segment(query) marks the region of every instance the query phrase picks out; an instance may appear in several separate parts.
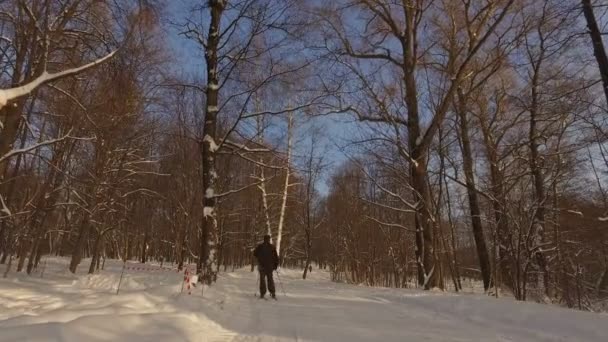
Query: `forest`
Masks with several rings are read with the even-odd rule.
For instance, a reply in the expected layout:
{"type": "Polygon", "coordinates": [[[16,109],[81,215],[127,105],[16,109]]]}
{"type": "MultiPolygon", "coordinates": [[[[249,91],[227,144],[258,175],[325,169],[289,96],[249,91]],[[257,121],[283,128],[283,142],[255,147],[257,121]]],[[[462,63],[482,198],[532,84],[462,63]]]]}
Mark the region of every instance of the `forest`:
{"type": "Polygon", "coordinates": [[[269,233],[279,253],[282,267],[300,269],[303,279],[320,268],[329,271],[333,281],[375,286],[459,292],[477,281],[490,296],[503,296],[594,311],[608,304],[608,60],[604,39],[608,32],[608,2],[604,0],[179,0],[0,0],[0,273],[34,272],[46,256],[68,257],[70,271],[101,272],[107,259],[150,261],[178,265],[195,263],[200,282],[213,287],[219,272],[254,266],[252,250],[269,233]]]}

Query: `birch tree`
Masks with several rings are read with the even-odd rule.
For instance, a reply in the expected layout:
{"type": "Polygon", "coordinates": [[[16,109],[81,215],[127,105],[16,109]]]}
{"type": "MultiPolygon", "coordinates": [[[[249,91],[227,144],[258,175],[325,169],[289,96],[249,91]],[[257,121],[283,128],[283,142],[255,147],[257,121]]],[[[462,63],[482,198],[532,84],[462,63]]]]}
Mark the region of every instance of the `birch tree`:
{"type": "Polygon", "coordinates": [[[287,201],[290,187],[294,185],[290,183],[293,142],[293,114],[289,112],[288,116],[287,141],[287,147],[285,163],[285,178],[284,185],[282,191],[282,198],[280,210],[280,214],[277,229],[277,235],[276,246],[277,252],[280,257],[281,249],[281,244],[286,213],[287,205],[287,201]]]}
{"type": "Polygon", "coordinates": [[[216,193],[217,171],[214,166],[218,152],[225,149],[249,159],[246,155],[257,152],[251,150],[244,144],[235,142],[231,136],[240,129],[239,123],[266,115],[277,115],[301,109],[302,103],[288,110],[284,104],[276,106],[265,106],[258,112],[251,108],[254,95],[262,91],[275,82],[305,68],[309,64],[306,59],[298,60],[292,63],[284,63],[274,54],[280,51],[295,51],[299,48],[288,44],[303,26],[296,16],[296,1],[287,1],[279,3],[265,0],[248,0],[242,1],[212,0],[196,9],[208,18],[208,22],[202,23],[188,19],[182,34],[201,46],[204,52],[206,77],[204,83],[205,103],[202,138],[200,142],[203,167],[202,174],[204,195],[203,204],[203,214],[197,272],[202,275],[201,280],[208,284],[215,282],[217,265],[216,255],[217,245],[217,217],[216,206],[218,197],[216,193]],[[226,132],[218,133],[218,120],[223,115],[229,122],[226,132]],[[260,73],[251,69],[258,67],[268,68],[260,73]],[[228,109],[235,115],[228,115],[228,109]]]}

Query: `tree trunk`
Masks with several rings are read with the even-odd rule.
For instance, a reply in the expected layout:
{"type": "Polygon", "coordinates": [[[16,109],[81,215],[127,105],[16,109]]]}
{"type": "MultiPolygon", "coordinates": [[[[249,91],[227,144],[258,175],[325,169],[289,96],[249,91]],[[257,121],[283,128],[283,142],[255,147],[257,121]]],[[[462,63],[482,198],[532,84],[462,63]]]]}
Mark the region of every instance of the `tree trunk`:
{"type": "Polygon", "coordinates": [[[102,246],[103,236],[103,232],[98,232],[95,242],[92,259],[90,265],[88,272],[88,274],[93,274],[99,262],[101,246],[102,246]]]}
{"type": "Polygon", "coordinates": [[[0,264],[5,264],[6,262],[6,260],[10,253],[9,254],[8,246],[4,251],[2,257],[0,259],[0,264]]]}
{"type": "Polygon", "coordinates": [[[25,263],[25,261],[27,254],[27,247],[28,245],[25,238],[22,238],[19,244],[19,248],[18,257],[19,259],[17,267],[17,272],[21,272],[25,263]]]}
{"type": "Polygon", "coordinates": [[[534,220],[529,235],[532,239],[532,247],[534,251],[530,257],[533,258],[539,271],[542,273],[542,285],[539,280],[539,286],[546,296],[549,294],[549,285],[548,267],[545,255],[538,246],[544,242],[545,222],[545,205],[546,200],[544,178],[541,168],[537,139],[539,138],[538,127],[537,128],[540,112],[540,96],[538,91],[540,72],[545,50],[541,43],[541,53],[539,58],[535,64],[531,87],[531,98],[529,128],[529,145],[530,151],[529,166],[533,177],[534,189],[534,198],[536,209],[533,220],[534,220]]]}
{"type": "MultiPolygon", "coordinates": [[[[40,68],[47,67],[40,62],[38,67],[33,67],[39,57],[39,46],[36,40],[40,38],[38,35],[38,29],[30,34],[30,39],[21,39],[21,45],[16,52],[14,65],[10,88],[16,87],[28,82],[35,71],[41,72],[40,68]],[[27,68],[23,66],[30,64],[27,68]]],[[[4,156],[7,153],[12,150],[14,142],[16,141],[19,129],[23,120],[23,112],[26,101],[25,99],[19,99],[9,106],[4,106],[0,108],[0,119],[2,123],[2,131],[0,135],[0,156],[4,156]]],[[[6,160],[0,163],[0,182],[4,181],[10,160],[6,160]]],[[[34,92],[34,98],[31,102],[30,109],[27,115],[28,119],[34,107],[36,92],[34,92]]]]}
{"type": "Polygon", "coordinates": [[[408,113],[407,121],[408,137],[408,145],[410,156],[410,174],[413,197],[417,205],[415,217],[416,235],[416,255],[418,267],[418,283],[426,289],[434,288],[437,284],[433,235],[433,222],[431,204],[431,199],[428,187],[427,161],[426,150],[420,146],[423,139],[420,127],[421,122],[419,110],[415,69],[417,64],[416,47],[415,19],[413,11],[406,11],[406,31],[401,45],[404,53],[403,78],[405,89],[405,102],[408,113]]]}
{"type": "Polygon", "coordinates": [[[70,272],[76,273],[77,268],[80,263],[82,259],[83,250],[87,241],[89,233],[90,225],[90,219],[88,214],[85,214],[79,228],[78,236],[73,248],[72,255],[69,267],[70,272]]]}
{"type": "Polygon", "coordinates": [[[603,44],[602,35],[596,20],[591,2],[591,0],[582,0],[583,12],[586,20],[593,46],[594,54],[599,68],[606,100],[608,103],[608,57],[603,44]]]}
{"type": "Polygon", "coordinates": [[[501,267],[501,277],[503,284],[514,290],[516,297],[519,295],[518,291],[519,287],[517,283],[520,277],[516,277],[516,272],[519,268],[514,256],[513,244],[511,240],[512,233],[509,228],[508,217],[505,212],[506,208],[505,203],[506,203],[503,188],[503,177],[501,172],[496,165],[491,167],[491,175],[493,191],[493,196],[495,199],[492,203],[496,225],[498,232],[499,254],[499,267],[501,267]]]}
{"type": "Polygon", "coordinates": [[[490,260],[483,231],[481,219],[481,213],[476,186],[474,177],[473,158],[469,136],[468,120],[466,113],[466,100],[461,89],[458,89],[458,100],[457,104],[459,119],[459,123],[463,162],[463,167],[466,181],[469,206],[471,217],[471,221],[473,233],[485,291],[489,289],[491,285],[491,271],[490,260]]]}
{"type": "Polygon", "coordinates": [[[411,163],[411,175],[413,191],[413,196],[417,205],[415,218],[416,230],[416,238],[417,248],[416,252],[419,266],[418,282],[426,290],[436,287],[438,284],[437,270],[435,268],[436,264],[434,248],[434,234],[433,223],[434,219],[432,215],[430,206],[431,202],[427,179],[427,171],[426,156],[412,154],[416,163],[411,163]]]}
{"type": "Polygon", "coordinates": [[[147,259],[147,254],[148,238],[148,232],[146,228],[144,231],[143,244],[142,243],[141,257],[141,263],[144,264],[146,263],[147,259]]]}
{"type": "MultiPolygon", "coordinates": [[[[5,237],[7,231],[6,226],[2,223],[0,223],[0,256],[1,254],[0,260],[0,264],[4,264],[5,262],[6,256],[8,253],[8,241],[5,237]]],[[[4,220],[0,219],[3,223],[4,220]]]]}
{"type": "Polygon", "coordinates": [[[306,248],[305,246],[306,258],[305,264],[304,266],[303,279],[306,279],[307,274],[309,270],[309,268],[311,264],[311,251],[312,247],[311,236],[310,228],[307,228],[306,233],[305,231],[306,239],[306,248]]]}
{"type": "MultiPolygon", "coordinates": [[[[265,170],[263,164],[264,160],[261,154],[259,160],[260,165],[256,166],[256,169],[259,169],[260,174],[258,178],[259,182],[258,188],[261,192],[262,206],[262,210],[263,214],[266,233],[265,234],[271,236],[271,243],[272,241],[272,235],[270,217],[268,203],[268,198],[266,189],[266,185],[265,170]]],[[[256,118],[256,125],[258,138],[258,142],[260,145],[264,145],[263,118],[264,117],[260,116],[256,118]]],[[[256,110],[261,111],[257,97],[256,98],[256,110]]],[[[257,242],[254,237],[253,245],[255,245],[257,242]]],[[[255,265],[252,262],[252,272],[255,265]]],[[[254,230],[254,235],[255,237],[255,227],[254,230]]]]}
{"type": "Polygon", "coordinates": [[[31,273],[35,267],[36,261],[38,258],[39,250],[41,241],[44,239],[40,236],[35,238],[35,242],[32,244],[28,260],[28,262],[26,270],[27,274],[31,274],[31,273]]]}
{"type": "Polygon", "coordinates": [[[455,226],[452,218],[453,216],[452,212],[450,191],[449,189],[447,177],[444,177],[445,186],[446,190],[447,201],[446,201],[448,213],[448,221],[450,228],[451,251],[453,268],[454,272],[453,276],[455,284],[454,283],[455,287],[458,291],[462,289],[462,287],[459,270],[459,265],[458,258],[456,252],[457,249],[455,233],[455,226]]]}
{"type": "MultiPolygon", "coordinates": [[[[19,101],[16,106],[6,106],[0,110],[0,117],[4,118],[2,119],[3,127],[0,136],[0,156],[3,156],[12,150],[14,142],[16,141],[22,119],[23,101],[19,101]]],[[[9,160],[0,162],[0,177],[5,176],[9,165],[10,165],[9,160]]],[[[1,182],[4,179],[0,179],[1,182]]]]}
{"type": "MultiPolygon", "coordinates": [[[[268,203],[267,196],[266,187],[266,183],[264,167],[260,165],[260,183],[258,187],[260,189],[262,197],[262,206],[264,221],[266,229],[265,228],[266,233],[264,234],[272,236],[271,226],[270,219],[268,203]]],[[[256,242],[254,239],[254,245],[256,242]]]]}
{"type": "Polygon", "coordinates": [[[13,256],[11,255],[8,262],[6,269],[3,275],[3,278],[6,278],[11,269],[12,266],[13,256]]]}
{"type": "Polygon", "coordinates": [[[290,177],[290,168],[292,144],[293,115],[294,114],[290,113],[288,121],[288,144],[287,149],[286,170],[285,181],[283,190],[281,207],[279,221],[277,229],[277,233],[276,248],[278,255],[281,256],[281,245],[283,229],[287,204],[287,200],[290,184],[289,185],[290,177]]]}
{"type": "MultiPolygon", "coordinates": [[[[9,225],[10,223],[10,217],[6,217],[1,219],[0,220],[0,231],[4,232],[7,236],[5,240],[6,246],[2,249],[1,247],[0,251],[4,251],[4,255],[1,263],[4,263],[7,254],[10,254],[9,250],[11,249],[10,240],[13,234],[9,225]]],[[[10,209],[9,203],[15,189],[15,182],[10,182],[7,189],[0,187],[0,195],[6,204],[10,209]]],[[[12,172],[9,179],[15,179],[19,172],[23,161],[23,154],[19,154],[16,159],[14,166],[12,168],[12,172]]],[[[26,146],[28,129],[24,124],[21,132],[19,148],[22,149],[26,146]]],[[[11,119],[6,116],[13,115],[12,110],[17,110],[14,108],[10,109],[6,107],[0,111],[0,113],[4,113],[3,122],[4,125],[9,124],[11,119]]],[[[4,180],[9,171],[8,165],[10,164],[6,160],[3,167],[0,164],[0,184],[4,180]]],[[[27,114],[27,120],[29,120],[33,111],[35,101],[32,101],[27,114]]],[[[0,134],[0,141],[5,133],[5,131],[4,128],[0,134]]],[[[2,243],[2,234],[0,234],[0,247],[2,243]]]]}
{"type": "Polygon", "coordinates": [[[216,280],[216,270],[217,226],[216,199],[214,194],[217,175],[215,164],[215,158],[217,150],[216,138],[217,116],[219,103],[218,60],[218,56],[220,33],[220,25],[223,12],[225,8],[225,1],[217,0],[209,0],[209,8],[211,17],[205,56],[207,71],[206,105],[203,130],[204,137],[202,143],[202,166],[204,195],[203,204],[203,216],[201,224],[201,235],[199,260],[197,264],[197,273],[202,276],[200,280],[209,285],[216,280]]]}
{"type": "Polygon", "coordinates": [[[480,125],[482,129],[484,145],[490,171],[490,191],[492,195],[492,199],[491,203],[496,227],[497,245],[498,253],[497,268],[499,269],[500,283],[513,291],[516,298],[520,299],[519,287],[516,282],[516,272],[519,268],[513,255],[513,246],[511,242],[511,233],[509,229],[508,218],[505,205],[506,201],[506,196],[504,192],[504,177],[499,165],[498,147],[488,124],[486,114],[482,112],[480,115],[480,125]]]}

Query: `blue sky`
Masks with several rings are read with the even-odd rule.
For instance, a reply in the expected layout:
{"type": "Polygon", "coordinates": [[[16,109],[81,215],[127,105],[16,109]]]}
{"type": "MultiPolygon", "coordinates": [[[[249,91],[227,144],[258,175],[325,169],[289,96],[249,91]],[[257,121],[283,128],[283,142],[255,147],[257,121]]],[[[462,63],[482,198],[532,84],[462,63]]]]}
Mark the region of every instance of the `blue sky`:
{"type": "MultiPolygon", "coordinates": [[[[295,148],[294,154],[301,156],[305,155],[310,147],[311,140],[307,136],[310,126],[314,125],[320,128],[324,135],[315,141],[319,151],[324,151],[324,163],[331,164],[325,171],[318,183],[318,190],[325,195],[329,190],[327,181],[335,166],[339,166],[346,159],[338,146],[344,145],[350,136],[352,138],[356,126],[353,122],[353,118],[345,114],[331,116],[316,118],[312,120],[299,120],[305,122],[298,128],[296,140],[300,142],[295,148]]],[[[174,73],[185,78],[191,78],[204,79],[205,69],[202,50],[198,44],[179,35],[180,29],[179,24],[183,24],[187,18],[198,22],[201,18],[192,17],[198,14],[190,10],[193,4],[202,2],[193,0],[174,0],[167,3],[167,17],[164,23],[164,29],[166,33],[166,38],[171,48],[171,55],[174,60],[171,64],[174,73]]],[[[274,136],[277,140],[284,136],[284,132],[269,132],[269,136],[274,136]]]]}
{"type": "MultiPolygon", "coordinates": [[[[201,4],[201,0],[173,0],[167,2],[167,10],[168,14],[165,26],[168,42],[171,48],[174,61],[171,65],[175,74],[188,78],[195,78],[202,79],[205,71],[202,49],[197,44],[179,35],[179,29],[175,24],[184,23],[187,17],[198,23],[201,18],[195,18],[196,12],[190,10],[193,4],[201,4]]],[[[354,138],[358,136],[360,132],[357,125],[353,122],[353,117],[344,114],[327,117],[322,117],[314,120],[314,124],[320,127],[325,135],[321,142],[317,141],[314,143],[320,143],[320,150],[328,151],[323,155],[326,162],[330,161],[332,166],[336,167],[346,160],[339,147],[344,145],[354,138]]],[[[303,156],[309,148],[310,140],[306,138],[308,123],[301,127],[298,134],[300,142],[295,153],[303,156]]],[[[604,7],[596,11],[596,15],[605,32],[608,20],[605,20],[608,7],[604,7]]],[[[327,178],[332,172],[330,167],[319,184],[319,189],[326,194],[328,190],[327,178]]],[[[270,132],[269,136],[281,137],[284,132],[270,132]]]]}

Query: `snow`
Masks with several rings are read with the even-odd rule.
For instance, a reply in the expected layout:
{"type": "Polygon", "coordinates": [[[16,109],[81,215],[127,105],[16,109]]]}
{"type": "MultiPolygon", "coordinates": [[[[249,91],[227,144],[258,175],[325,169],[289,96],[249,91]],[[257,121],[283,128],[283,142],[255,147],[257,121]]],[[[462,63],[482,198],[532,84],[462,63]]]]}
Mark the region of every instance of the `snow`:
{"type": "Polygon", "coordinates": [[[0,213],[4,213],[7,216],[12,216],[12,212],[10,210],[7,206],[5,201],[4,200],[3,196],[0,193],[0,205],[3,207],[0,209],[0,213]]]}
{"type": "Polygon", "coordinates": [[[217,151],[219,148],[215,141],[212,137],[207,134],[206,134],[203,139],[203,141],[208,143],[209,144],[209,148],[212,153],[217,151]]]}
{"type": "Polygon", "coordinates": [[[568,210],[566,211],[572,214],[580,216],[584,216],[582,212],[575,210],[568,210]]]}
{"type": "Polygon", "coordinates": [[[434,273],[434,266],[433,266],[429,273],[424,275],[424,282],[423,280],[424,287],[426,287],[429,281],[434,273]]]}
{"type": "Polygon", "coordinates": [[[4,89],[0,89],[0,109],[2,109],[8,102],[24,96],[28,95],[41,85],[51,82],[55,80],[74,75],[96,66],[110,59],[118,52],[116,50],[90,63],[74,68],[55,73],[49,73],[45,71],[40,75],[28,83],[19,87],[4,89]]]}
{"type": "Polygon", "coordinates": [[[214,209],[215,208],[211,207],[205,206],[203,209],[203,213],[204,217],[208,217],[213,215],[214,209]]]}
{"type": "Polygon", "coordinates": [[[200,285],[194,288],[191,296],[180,292],[184,274],[147,265],[148,272],[131,271],[124,276],[119,296],[115,294],[122,265],[119,261],[106,261],[106,269],[95,275],[73,275],[66,271],[69,259],[49,258],[44,280],[37,274],[30,277],[23,274],[10,273],[8,279],[0,279],[0,341],[131,341],[428,341],[604,341],[608,334],[607,315],[576,311],[542,304],[517,302],[512,300],[471,294],[465,295],[414,290],[375,288],[332,283],[327,273],[314,269],[307,280],[301,280],[301,270],[281,270],[280,280],[276,277],[279,301],[263,301],[256,298],[256,274],[245,269],[219,274],[218,284],[206,289],[202,298],[200,285]]]}
{"type": "Polygon", "coordinates": [[[5,91],[0,91],[0,109],[5,106],[8,102],[10,98],[9,97],[9,93],[5,91]]]}
{"type": "Polygon", "coordinates": [[[58,142],[63,141],[69,137],[69,135],[67,135],[56,139],[52,139],[44,141],[22,148],[18,149],[14,149],[8,152],[4,155],[0,156],[0,162],[2,162],[16,155],[26,153],[41,147],[54,144],[58,142]]]}
{"type": "Polygon", "coordinates": [[[214,196],[214,189],[210,188],[207,188],[205,194],[205,198],[213,198],[214,196]]]}

